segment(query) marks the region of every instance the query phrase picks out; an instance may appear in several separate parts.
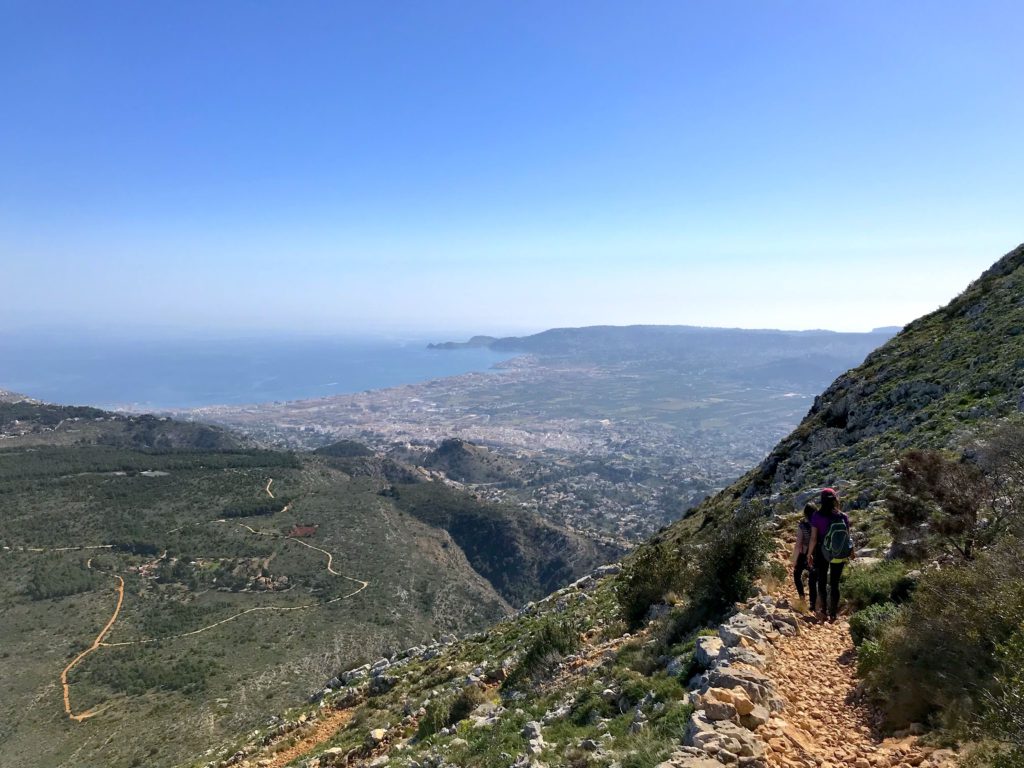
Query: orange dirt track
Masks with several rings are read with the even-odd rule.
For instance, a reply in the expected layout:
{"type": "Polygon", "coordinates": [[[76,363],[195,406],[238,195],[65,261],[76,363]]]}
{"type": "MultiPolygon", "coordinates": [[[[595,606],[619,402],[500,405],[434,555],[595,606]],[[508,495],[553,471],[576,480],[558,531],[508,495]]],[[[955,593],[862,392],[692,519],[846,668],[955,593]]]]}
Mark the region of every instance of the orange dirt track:
{"type": "Polygon", "coordinates": [[[103,639],[113,626],[119,614],[124,598],[124,581],[122,577],[115,575],[119,582],[117,602],[113,614],[95,639],[90,647],[83,651],[70,662],[62,671],[60,676],[63,692],[64,709],[70,719],[81,722],[97,714],[100,710],[91,710],[78,714],[73,713],[70,701],[70,693],[68,679],[68,673],[83,659],[100,648],[103,639]]]}

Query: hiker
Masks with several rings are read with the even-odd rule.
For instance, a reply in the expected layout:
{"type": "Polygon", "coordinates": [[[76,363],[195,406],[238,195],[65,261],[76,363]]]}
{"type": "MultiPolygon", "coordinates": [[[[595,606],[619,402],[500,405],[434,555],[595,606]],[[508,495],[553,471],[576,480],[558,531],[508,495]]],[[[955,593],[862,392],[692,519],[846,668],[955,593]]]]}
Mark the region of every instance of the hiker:
{"type": "Polygon", "coordinates": [[[841,577],[846,561],[855,557],[848,516],[841,510],[838,495],[834,489],[826,488],[821,491],[820,508],[811,518],[811,536],[808,563],[817,582],[817,593],[814,608],[819,621],[824,620],[826,611],[830,622],[835,622],[838,608],[841,577]]]}
{"type": "Polygon", "coordinates": [[[810,595],[810,604],[812,608],[816,605],[817,589],[817,583],[814,571],[810,569],[808,561],[810,550],[810,543],[812,531],[811,520],[814,514],[818,512],[818,507],[809,501],[803,509],[804,519],[799,522],[791,560],[794,581],[800,600],[805,598],[803,579],[804,570],[808,572],[808,583],[810,595]]]}

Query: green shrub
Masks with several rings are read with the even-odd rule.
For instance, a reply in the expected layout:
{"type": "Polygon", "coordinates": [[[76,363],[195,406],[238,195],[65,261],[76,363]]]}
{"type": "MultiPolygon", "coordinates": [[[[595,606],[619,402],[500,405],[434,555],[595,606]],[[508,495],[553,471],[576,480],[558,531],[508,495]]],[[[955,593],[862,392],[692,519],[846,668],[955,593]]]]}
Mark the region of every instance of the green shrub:
{"type": "Polygon", "coordinates": [[[292,503],[293,499],[287,496],[279,495],[274,498],[266,498],[242,500],[237,501],[221,510],[220,517],[227,519],[243,517],[268,516],[277,513],[292,503]]]}
{"type": "Polygon", "coordinates": [[[187,695],[204,692],[211,677],[220,668],[215,662],[192,656],[176,660],[165,659],[149,651],[131,650],[115,655],[108,656],[102,663],[89,666],[85,676],[93,683],[106,686],[115,692],[133,695],[139,695],[151,690],[177,691],[187,695]]]}
{"type": "Polygon", "coordinates": [[[418,726],[417,735],[420,739],[424,739],[463,720],[478,706],[485,700],[485,693],[476,685],[471,685],[454,693],[436,699],[427,706],[426,711],[418,726]]]}
{"type": "Polygon", "coordinates": [[[586,690],[573,702],[570,718],[572,723],[581,727],[592,724],[596,718],[609,719],[619,714],[618,709],[613,702],[606,701],[597,690],[586,690]]]}
{"type": "Polygon", "coordinates": [[[991,763],[991,768],[1024,768],[1024,749],[1018,747],[1007,750],[996,756],[991,763]]]}
{"type": "Polygon", "coordinates": [[[888,561],[872,566],[852,566],[845,569],[842,594],[851,611],[860,611],[870,606],[892,602],[899,602],[913,590],[913,582],[906,577],[907,566],[897,561],[888,561]]]}
{"type": "Polygon", "coordinates": [[[764,570],[768,555],[773,545],[765,525],[765,519],[758,506],[742,507],[732,518],[718,527],[708,543],[696,552],[696,573],[691,598],[696,610],[695,619],[699,617],[703,623],[718,616],[737,602],[747,599],[753,591],[754,584],[764,570]]]}
{"type": "Polygon", "coordinates": [[[631,629],[636,629],[641,625],[651,606],[660,601],[671,591],[684,592],[691,577],[685,560],[665,543],[643,546],[624,566],[616,584],[616,596],[623,618],[631,629]]]}
{"type": "Polygon", "coordinates": [[[662,712],[653,715],[647,728],[642,729],[636,733],[625,736],[618,742],[625,752],[621,762],[623,768],[652,768],[666,760],[678,745],[680,735],[686,732],[689,719],[693,708],[685,701],[669,701],[662,712]]]}
{"type": "Polygon", "coordinates": [[[989,694],[982,720],[982,730],[989,737],[1010,747],[1010,751],[1001,757],[1005,765],[1012,765],[1013,756],[1024,763],[1024,622],[1009,640],[997,649],[999,668],[995,676],[996,684],[994,690],[989,694]]]}
{"type": "Polygon", "coordinates": [[[549,619],[538,628],[533,639],[519,661],[502,684],[502,690],[512,690],[545,674],[566,655],[573,653],[580,647],[580,635],[578,627],[572,622],[556,619],[549,619]]]}
{"type": "Polygon", "coordinates": [[[857,649],[857,673],[861,678],[865,678],[875,671],[883,661],[883,656],[880,642],[875,639],[865,639],[857,649]]]}
{"type": "Polygon", "coordinates": [[[893,620],[899,613],[900,607],[893,603],[876,603],[852,615],[850,619],[850,630],[853,641],[856,646],[860,646],[867,640],[872,640],[877,637],[881,628],[893,620]]]}
{"type": "Polygon", "coordinates": [[[913,598],[894,620],[883,626],[878,633],[878,657],[865,668],[868,687],[876,695],[886,716],[886,725],[896,728],[925,718],[930,714],[943,709],[947,718],[975,718],[993,689],[993,679],[1000,667],[996,651],[1019,633],[1024,609],[1024,560],[1019,556],[1021,543],[1009,536],[998,545],[957,566],[927,572],[920,580],[913,598]]]}
{"type": "Polygon", "coordinates": [[[779,584],[787,583],[789,580],[790,572],[786,565],[777,560],[771,560],[766,567],[766,576],[779,584]]]}

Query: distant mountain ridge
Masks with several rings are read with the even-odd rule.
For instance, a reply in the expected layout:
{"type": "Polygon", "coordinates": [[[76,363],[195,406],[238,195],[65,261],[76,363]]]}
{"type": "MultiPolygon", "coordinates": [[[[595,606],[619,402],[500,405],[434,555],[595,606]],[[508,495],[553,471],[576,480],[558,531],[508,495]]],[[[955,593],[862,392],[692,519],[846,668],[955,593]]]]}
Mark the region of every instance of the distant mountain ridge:
{"type": "Polygon", "coordinates": [[[667,345],[704,347],[710,343],[752,341],[763,344],[767,337],[776,343],[787,343],[799,345],[800,340],[863,340],[868,337],[877,344],[882,342],[877,337],[891,337],[900,330],[899,326],[878,328],[866,333],[842,332],[818,329],[793,331],[770,329],[750,329],[676,325],[597,325],[580,327],[555,328],[527,336],[496,337],[478,334],[465,342],[449,341],[427,345],[432,349],[457,349],[486,347],[496,351],[544,354],[566,354],[593,351],[623,351],[656,346],[663,347],[667,345]]]}

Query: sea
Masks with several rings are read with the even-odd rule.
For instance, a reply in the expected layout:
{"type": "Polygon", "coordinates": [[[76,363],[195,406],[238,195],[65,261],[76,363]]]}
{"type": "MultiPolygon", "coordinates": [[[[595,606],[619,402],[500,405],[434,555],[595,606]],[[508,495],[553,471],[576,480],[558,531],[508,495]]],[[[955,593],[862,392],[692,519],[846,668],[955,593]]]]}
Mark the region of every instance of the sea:
{"type": "Polygon", "coordinates": [[[50,334],[42,336],[0,336],[0,388],[54,403],[153,411],[194,408],[209,405],[259,403],[323,397],[391,387],[476,371],[485,372],[513,356],[484,349],[430,350],[426,339],[379,340],[375,339],[288,338],[198,339],[108,339],[50,334]]]}

